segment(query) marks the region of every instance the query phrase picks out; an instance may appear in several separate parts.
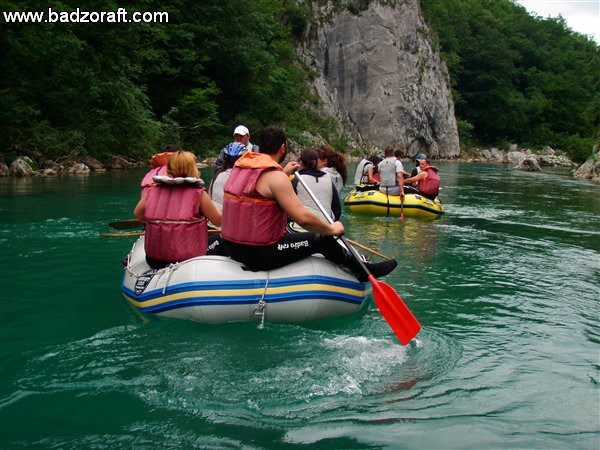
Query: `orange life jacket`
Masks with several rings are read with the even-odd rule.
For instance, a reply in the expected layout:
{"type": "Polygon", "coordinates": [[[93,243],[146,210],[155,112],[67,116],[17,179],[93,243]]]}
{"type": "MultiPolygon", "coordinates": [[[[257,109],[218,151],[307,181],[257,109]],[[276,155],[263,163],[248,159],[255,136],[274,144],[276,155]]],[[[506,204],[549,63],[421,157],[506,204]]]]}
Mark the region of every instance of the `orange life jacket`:
{"type": "Polygon", "coordinates": [[[269,155],[253,152],[246,152],[238,159],[224,188],[223,213],[221,227],[221,233],[223,238],[229,241],[240,244],[262,246],[270,245],[280,240],[286,232],[287,220],[287,215],[275,200],[266,198],[256,191],[256,184],[259,177],[263,172],[270,170],[284,170],[269,155]]]}

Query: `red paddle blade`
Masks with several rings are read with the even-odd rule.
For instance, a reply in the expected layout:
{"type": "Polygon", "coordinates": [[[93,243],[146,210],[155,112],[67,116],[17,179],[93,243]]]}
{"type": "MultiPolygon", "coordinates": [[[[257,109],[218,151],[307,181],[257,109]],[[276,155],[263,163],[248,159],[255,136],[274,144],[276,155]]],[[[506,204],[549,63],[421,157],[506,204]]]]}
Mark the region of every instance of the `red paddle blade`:
{"type": "Polygon", "coordinates": [[[398,338],[402,345],[407,345],[418,333],[421,328],[420,324],[415,317],[392,287],[382,282],[377,281],[371,273],[368,278],[372,285],[374,300],[381,313],[398,338]]]}

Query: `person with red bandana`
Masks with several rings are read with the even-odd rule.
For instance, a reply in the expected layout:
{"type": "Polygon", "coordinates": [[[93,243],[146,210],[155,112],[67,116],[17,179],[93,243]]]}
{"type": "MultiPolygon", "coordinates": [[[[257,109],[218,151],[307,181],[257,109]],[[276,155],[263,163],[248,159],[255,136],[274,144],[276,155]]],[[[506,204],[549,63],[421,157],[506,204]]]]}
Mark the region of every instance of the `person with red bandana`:
{"type": "Polygon", "coordinates": [[[166,175],[167,169],[166,171],[168,160],[172,154],[180,149],[179,145],[173,144],[164,145],[163,151],[153,155],[150,160],[151,170],[146,173],[141,182],[142,196],[147,189],[154,184],[153,177],[156,176],[162,176],[166,175]]]}
{"type": "Polygon", "coordinates": [[[153,177],[154,184],[147,188],[134,210],[134,216],[145,223],[145,242],[146,260],[150,267],[157,269],[192,258],[214,253],[209,250],[207,219],[216,226],[221,226],[221,214],[206,193],[199,175],[196,157],[193,153],[179,150],[170,156],[167,163],[167,175],[153,177]]]}
{"type": "MultiPolygon", "coordinates": [[[[221,225],[223,244],[229,256],[254,271],[275,269],[307,257],[315,253],[320,253],[334,263],[345,265],[363,282],[367,281],[356,258],[338,244],[335,237],[344,234],[344,225],[340,222],[327,223],[304,206],[294,191],[289,177],[300,165],[296,162],[290,162],[283,169],[280,165],[286,155],[287,138],[283,129],[268,126],[262,132],[260,138],[260,152],[246,152],[238,159],[224,188],[223,215],[221,225]],[[286,233],[288,216],[308,232],[286,233]]],[[[394,259],[375,264],[366,263],[368,269],[376,277],[385,276],[398,265],[394,259]]]]}

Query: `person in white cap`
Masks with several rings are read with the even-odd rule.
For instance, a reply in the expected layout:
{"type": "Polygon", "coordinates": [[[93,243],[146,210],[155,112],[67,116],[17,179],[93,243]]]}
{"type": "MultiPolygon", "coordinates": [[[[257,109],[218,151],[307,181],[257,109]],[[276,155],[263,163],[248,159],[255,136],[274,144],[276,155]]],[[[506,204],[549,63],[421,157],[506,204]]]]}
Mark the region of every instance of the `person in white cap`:
{"type": "MultiPolygon", "coordinates": [[[[233,135],[234,141],[228,145],[235,143],[242,143],[246,147],[246,151],[253,151],[258,152],[258,146],[253,145],[250,141],[250,135],[249,131],[247,127],[243,125],[238,125],[234,130],[233,135]]],[[[225,153],[227,146],[224,146],[221,150],[215,162],[215,172],[219,170],[223,163],[225,157],[225,153]]]]}

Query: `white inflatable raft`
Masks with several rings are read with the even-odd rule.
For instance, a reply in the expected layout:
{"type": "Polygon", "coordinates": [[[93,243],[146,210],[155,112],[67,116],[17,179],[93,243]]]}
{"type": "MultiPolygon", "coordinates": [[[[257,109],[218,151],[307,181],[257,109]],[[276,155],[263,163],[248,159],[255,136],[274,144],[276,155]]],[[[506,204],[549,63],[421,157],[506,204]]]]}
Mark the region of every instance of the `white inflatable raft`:
{"type": "Polygon", "coordinates": [[[145,261],[144,240],[143,235],[134,245],[128,257],[122,284],[122,292],[127,301],[140,312],[210,324],[243,321],[258,321],[302,323],[356,313],[368,307],[367,297],[369,284],[360,282],[345,267],[336,265],[317,255],[275,270],[255,272],[248,270],[239,263],[227,257],[213,256],[198,257],[157,270],[150,268],[145,261]]]}

